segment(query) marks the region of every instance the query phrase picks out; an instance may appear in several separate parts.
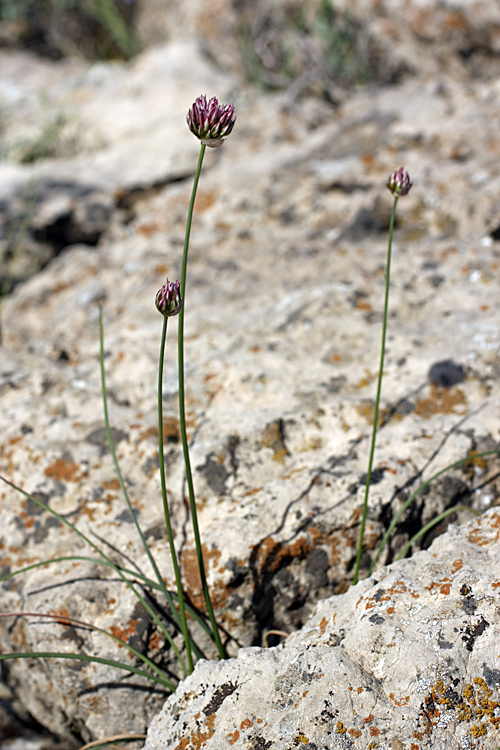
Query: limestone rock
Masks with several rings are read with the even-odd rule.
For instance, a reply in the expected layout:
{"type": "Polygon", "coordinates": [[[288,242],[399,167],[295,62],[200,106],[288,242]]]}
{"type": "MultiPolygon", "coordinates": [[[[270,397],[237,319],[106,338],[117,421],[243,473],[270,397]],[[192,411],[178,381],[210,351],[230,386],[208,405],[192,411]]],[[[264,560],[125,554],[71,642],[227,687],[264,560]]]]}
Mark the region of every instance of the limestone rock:
{"type": "MultiPolygon", "coordinates": [[[[186,306],[186,361],[189,426],[202,535],[217,616],[228,635],[228,652],[234,656],[240,646],[260,646],[269,627],[293,632],[305,623],[317,602],[349,587],[358,534],[380,341],[388,219],[392,200],[384,185],[389,173],[404,163],[416,185],[398,205],[382,413],[363,562],[365,573],[384,531],[410,493],[439,470],[475,451],[497,449],[500,412],[498,316],[494,301],[499,254],[498,85],[494,79],[471,85],[446,76],[355,92],[338,108],[312,99],[298,100],[292,109],[286,94],[265,94],[242,84],[234,95],[239,114],[233,134],[220,151],[206,154],[192,234],[186,306]]],[[[155,391],[161,323],[153,298],[166,277],[179,278],[186,211],[198,146],[183,122],[187,108],[202,90],[229,99],[233,80],[210,66],[193,46],[182,44],[150,51],[130,68],[106,66],[90,70],[78,111],[87,115],[94,145],[59,162],[47,160],[48,175],[64,176],[74,190],[92,186],[72,208],[74,221],[98,194],[108,225],[92,247],[78,238],[42,271],[16,288],[3,305],[0,361],[2,473],[75,524],[119,560],[126,555],[149,574],[148,563],[125,509],[104,436],[99,376],[97,302],[103,303],[108,391],[117,452],[137,516],[169,587],[172,581],[160,501],[155,391]]],[[[65,613],[119,631],[165,667],[176,681],[182,674],[172,653],[132,597],[107,569],[89,562],[34,569],[0,589],[1,610],[29,609],[41,617],[34,621],[15,620],[1,631],[2,649],[75,650],[119,659],[124,653],[99,634],[77,633],[43,619],[43,612],[65,613]]],[[[8,683],[32,715],[71,745],[125,729],[141,732],[166,697],[151,686],[129,691],[131,680],[101,666],[26,661],[9,664],[8,683]]],[[[33,503],[2,484],[0,491],[0,524],[4,573],[56,555],[90,554],[81,541],[33,503]]],[[[423,492],[401,520],[379,563],[390,562],[412,535],[437,513],[460,503],[482,512],[499,504],[498,459],[491,456],[454,469],[423,492]]],[[[176,406],[175,323],[168,333],[164,397],[169,496],[186,591],[196,607],[202,605],[186,508],[176,406]]],[[[63,191],[36,209],[53,223],[69,209],[63,191]]],[[[215,655],[206,642],[200,643],[207,658],[215,655]]],[[[415,545],[429,546],[432,533],[415,545]]]]}
{"type": "Polygon", "coordinates": [[[301,631],[290,636],[285,644],[271,649],[242,649],[236,658],[220,663],[201,662],[152,722],[144,750],[159,750],[166,747],[176,750],[217,750],[232,748],[287,750],[292,747],[341,749],[407,747],[447,750],[456,747],[496,750],[500,737],[500,674],[499,639],[500,513],[495,509],[469,525],[451,528],[426,551],[381,570],[340,596],[322,601],[301,631]]]}

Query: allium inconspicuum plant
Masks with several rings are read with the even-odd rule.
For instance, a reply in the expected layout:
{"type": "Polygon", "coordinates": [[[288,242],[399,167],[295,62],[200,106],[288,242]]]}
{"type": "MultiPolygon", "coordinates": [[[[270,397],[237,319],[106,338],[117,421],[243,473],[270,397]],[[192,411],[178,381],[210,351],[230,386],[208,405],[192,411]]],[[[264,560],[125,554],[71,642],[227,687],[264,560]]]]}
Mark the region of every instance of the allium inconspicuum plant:
{"type": "Polygon", "coordinates": [[[363,506],[355,567],[353,579],[353,584],[358,583],[368,507],[368,500],[373,466],[378,420],[385,353],[389,297],[392,242],[397,203],[400,196],[404,196],[408,194],[412,185],[409,175],[403,167],[389,176],[386,186],[394,197],[390,222],[388,246],[386,264],[384,305],[381,349],[372,429],[371,444],[370,448],[363,506]]]}
{"type": "Polygon", "coordinates": [[[178,363],[179,421],[189,500],[189,504],[197,557],[197,562],[204,599],[212,631],[211,635],[221,658],[226,658],[225,648],[222,643],[211,600],[207,582],[198,520],[194,486],[189,453],[186,424],[184,372],[184,318],[186,306],[187,263],[194,205],[206,147],[220,147],[228,135],[232,132],[236,120],[234,104],[219,104],[218,99],[213,96],[208,102],[204,94],[197,98],[188,112],[186,120],[190,131],[200,140],[200,151],[191,194],[186,224],[181,273],[180,294],[183,302],[179,313],[178,330],[178,363]]]}

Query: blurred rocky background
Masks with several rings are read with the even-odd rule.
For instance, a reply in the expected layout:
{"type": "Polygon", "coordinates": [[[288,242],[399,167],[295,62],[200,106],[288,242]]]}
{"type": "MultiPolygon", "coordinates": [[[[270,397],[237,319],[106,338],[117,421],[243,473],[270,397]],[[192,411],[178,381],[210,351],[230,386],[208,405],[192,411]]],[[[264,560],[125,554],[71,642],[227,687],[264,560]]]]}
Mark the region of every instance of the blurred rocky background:
{"type": "MultiPolygon", "coordinates": [[[[79,0],[0,0],[0,471],[86,531],[97,534],[148,568],[122,503],[104,435],[99,378],[97,304],[103,303],[110,407],[119,458],[141,524],[169,582],[171,574],[163,528],[157,466],[155,384],[161,322],[153,296],[166,278],[179,278],[186,212],[199,146],[184,124],[187,110],[200,93],[237,105],[237,126],[222,149],[206,154],[193,227],[186,308],[188,409],[201,526],[218,617],[226,630],[231,656],[242,646],[263,646],[268,629],[290,633],[302,627],[319,599],[343,595],[352,579],[378,363],[386,247],[391,198],[385,187],[387,175],[404,164],[415,186],[398,205],[382,415],[363,564],[366,573],[378,541],[409,494],[441,468],[474,452],[497,449],[500,412],[498,296],[500,253],[500,7],[495,0],[254,0],[79,0]]],[[[1,662],[0,733],[2,750],[68,749],[120,731],[143,732],[166,698],[143,683],[135,690],[112,670],[46,661],[1,662]]],[[[96,566],[58,564],[1,585],[0,611],[62,612],[128,633],[132,642],[175,673],[172,655],[127,592],[96,566]]],[[[452,470],[422,493],[400,523],[380,563],[391,563],[402,545],[437,513],[459,504],[483,512],[500,505],[499,461],[492,456],[452,470]]],[[[76,538],[11,488],[0,486],[0,563],[4,574],[37,560],[84,552],[76,538]]],[[[164,431],[175,529],[187,594],[197,607],[201,602],[185,503],[176,406],[175,321],[167,343],[164,431]]],[[[119,657],[109,644],[40,619],[31,624],[15,618],[0,622],[1,650],[81,650],[119,657]]],[[[460,511],[423,537],[414,549],[427,549],[450,522],[461,523],[471,516],[460,511]]]]}

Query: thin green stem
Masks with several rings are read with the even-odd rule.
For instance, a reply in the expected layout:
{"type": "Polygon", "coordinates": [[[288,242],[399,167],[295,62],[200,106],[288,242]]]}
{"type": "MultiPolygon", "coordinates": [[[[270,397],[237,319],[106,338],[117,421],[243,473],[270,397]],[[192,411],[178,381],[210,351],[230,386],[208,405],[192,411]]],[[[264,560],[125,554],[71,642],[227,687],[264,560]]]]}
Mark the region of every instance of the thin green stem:
{"type": "Polygon", "coordinates": [[[104,415],[105,427],[108,444],[121,489],[130,515],[140,539],[143,548],[148,558],[173,617],[180,629],[182,629],[182,623],[172,598],[168,591],[136,517],[125,484],[117,458],[110,424],[107,393],[105,367],[104,362],[105,358],[104,345],[104,333],[102,309],[99,305],[100,358],[101,387],[104,415]]]}
{"type": "Polygon", "coordinates": [[[163,435],[163,379],[165,348],[168,318],[164,316],[159,359],[158,386],[158,438],[160,473],[164,515],[170,551],[177,588],[179,610],[187,657],[189,674],[193,671],[194,667],[191,644],[191,639],[188,628],[181,579],[176,551],[175,547],[168,503],[164,454],[163,435]]]}
{"type": "Polygon", "coordinates": [[[393,531],[402,517],[417,495],[421,492],[435,480],[452,469],[472,462],[476,459],[492,455],[498,455],[500,452],[499,450],[493,450],[479,453],[474,453],[465,458],[459,460],[445,467],[433,475],[419,486],[408,498],[393,519],[377,548],[377,549],[368,571],[368,575],[371,575],[379,558],[393,531]]]}
{"type": "Polygon", "coordinates": [[[218,650],[220,658],[226,658],[226,654],[221,640],[211,601],[207,583],[198,522],[193,480],[190,462],[186,424],[185,405],[184,370],[184,318],[186,306],[186,298],[185,294],[186,286],[187,266],[189,243],[195,199],[206,146],[202,143],[200,151],[188,212],[184,245],[181,276],[181,295],[183,303],[179,316],[178,327],[178,367],[179,389],[179,408],[180,428],[184,459],[189,498],[190,510],[193,527],[197,557],[197,561],[206,608],[212,628],[212,636],[218,650]]]}
{"type": "Polygon", "coordinates": [[[355,568],[353,579],[353,584],[356,585],[359,579],[359,573],[363,548],[364,537],[368,508],[368,503],[376,440],[383,373],[388,312],[390,281],[390,270],[392,246],[392,241],[396,210],[398,198],[395,194],[391,216],[390,225],[386,267],[385,292],[380,361],[376,396],[374,410],[370,452],[366,479],[364,499],[358,545],[355,568]]]}

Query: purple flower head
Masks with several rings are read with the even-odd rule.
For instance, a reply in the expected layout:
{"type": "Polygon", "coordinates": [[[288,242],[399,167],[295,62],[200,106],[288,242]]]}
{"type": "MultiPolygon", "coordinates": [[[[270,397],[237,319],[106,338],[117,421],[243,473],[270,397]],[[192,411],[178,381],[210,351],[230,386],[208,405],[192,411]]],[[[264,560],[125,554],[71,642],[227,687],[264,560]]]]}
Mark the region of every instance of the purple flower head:
{"type": "Polygon", "coordinates": [[[201,95],[196,99],[188,113],[186,118],[188,126],[192,133],[204,144],[213,148],[221,146],[224,141],[224,138],[232,132],[236,118],[233,104],[225,105],[219,103],[216,97],[211,98],[207,103],[206,95],[201,95]]]}
{"type": "Polygon", "coordinates": [[[155,303],[156,307],[160,313],[166,317],[177,315],[180,311],[183,303],[180,292],[180,281],[170,282],[167,278],[166,282],[156,294],[155,303]]]}
{"type": "Polygon", "coordinates": [[[398,197],[408,195],[413,183],[410,180],[409,173],[405,172],[403,166],[399,170],[390,175],[386,185],[392,194],[398,197]]]}

